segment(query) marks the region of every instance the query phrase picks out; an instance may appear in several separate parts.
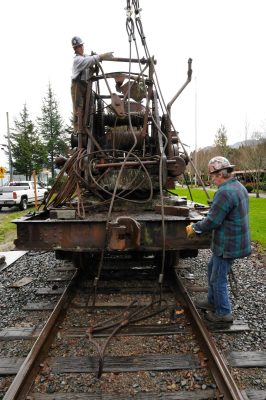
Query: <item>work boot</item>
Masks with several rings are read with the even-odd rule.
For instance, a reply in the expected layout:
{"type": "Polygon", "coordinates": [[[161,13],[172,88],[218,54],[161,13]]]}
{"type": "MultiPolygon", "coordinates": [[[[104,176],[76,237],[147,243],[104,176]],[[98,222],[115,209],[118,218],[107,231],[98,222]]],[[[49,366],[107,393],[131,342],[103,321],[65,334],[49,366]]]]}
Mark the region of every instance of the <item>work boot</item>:
{"type": "Polygon", "coordinates": [[[232,323],[233,321],[233,317],[231,313],[224,315],[219,315],[211,311],[209,311],[205,316],[206,319],[211,322],[218,323],[224,323],[224,322],[228,323],[232,323]]]}
{"type": "Polygon", "coordinates": [[[210,304],[207,299],[202,299],[204,300],[196,300],[195,302],[195,306],[200,309],[205,310],[215,311],[215,309],[214,305],[210,304]]]}

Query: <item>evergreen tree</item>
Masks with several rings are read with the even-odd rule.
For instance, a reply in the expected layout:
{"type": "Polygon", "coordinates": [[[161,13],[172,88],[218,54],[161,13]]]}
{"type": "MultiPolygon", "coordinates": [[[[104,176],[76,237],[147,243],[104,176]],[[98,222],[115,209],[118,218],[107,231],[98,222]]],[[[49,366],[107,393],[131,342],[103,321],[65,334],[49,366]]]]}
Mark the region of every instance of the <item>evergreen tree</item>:
{"type": "Polygon", "coordinates": [[[38,174],[44,167],[47,161],[47,153],[44,145],[38,136],[37,132],[33,123],[30,119],[26,104],[25,104],[19,118],[14,120],[15,127],[10,136],[12,160],[12,164],[17,173],[25,175],[27,179],[31,179],[33,169],[38,174]]]}
{"type": "Polygon", "coordinates": [[[48,155],[48,161],[47,166],[51,171],[53,180],[55,176],[55,159],[59,154],[66,155],[67,151],[66,137],[64,131],[63,126],[63,122],[58,109],[58,104],[52,89],[50,82],[48,86],[48,91],[46,97],[44,97],[42,107],[42,117],[38,118],[38,122],[40,130],[40,132],[47,147],[48,155]]]}
{"type": "Polygon", "coordinates": [[[227,139],[228,141],[226,128],[222,125],[221,126],[218,130],[215,136],[214,143],[217,148],[218,149],[220,154],[219,155],[226,157],[226,158],[230,156],[231,149],[230,148],[227,144],[227,139]]]}

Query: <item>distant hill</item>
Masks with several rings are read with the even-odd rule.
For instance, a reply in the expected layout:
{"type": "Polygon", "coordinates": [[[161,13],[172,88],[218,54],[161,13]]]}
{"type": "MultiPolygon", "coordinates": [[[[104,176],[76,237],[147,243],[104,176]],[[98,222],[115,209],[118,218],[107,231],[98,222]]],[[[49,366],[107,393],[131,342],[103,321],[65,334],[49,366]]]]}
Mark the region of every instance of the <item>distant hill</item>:
{"type": "Polygon", "coordinates": [[[236,149],[240,147],[241,146],[246,145],[251,146],[257,144],[258,144],[258,140],[250,139],[249,139],[245,141],[236,142],[236,143],[232,145],[228,145],[232,148],[236,148],[236,149]]]}
{"type": "MultiPolygon", "coordinates": [[[[237,142],[231,145],[227,145],[232,148],[237,149],[242,146],[245,145],[250,146],[258,144],[261,141],[259,140],[251,139],[247,139],[249,140],[237,142]]],[[[209,146],[202,148],[198,150],[209,150],[213,148],[215,146],[213,145],[209,146]]],[[[265,134],[265,138],[261,140],[265,140],[266,139],[266,135],[265,134]]]]}

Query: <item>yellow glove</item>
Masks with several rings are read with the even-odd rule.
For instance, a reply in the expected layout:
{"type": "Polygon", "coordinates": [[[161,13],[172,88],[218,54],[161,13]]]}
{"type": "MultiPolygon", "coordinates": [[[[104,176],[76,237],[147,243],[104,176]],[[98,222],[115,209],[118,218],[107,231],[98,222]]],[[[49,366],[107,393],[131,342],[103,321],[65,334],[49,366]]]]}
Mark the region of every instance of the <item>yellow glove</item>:
{"type": "Polygon", "coordinates": [[[192,222],[191,224],[186,226],[186,230],[187,238],[192,238],[196,236],[196,232],[194,230],[192,226],[192,222]]]}

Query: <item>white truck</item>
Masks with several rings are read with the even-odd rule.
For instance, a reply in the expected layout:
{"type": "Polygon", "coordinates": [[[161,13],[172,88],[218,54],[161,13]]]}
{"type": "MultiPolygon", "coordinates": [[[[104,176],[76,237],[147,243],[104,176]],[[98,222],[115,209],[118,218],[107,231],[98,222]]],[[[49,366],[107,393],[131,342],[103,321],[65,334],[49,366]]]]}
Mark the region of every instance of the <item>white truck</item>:
{"type": "MultiPolygon", "coordinates": [[[[0,212],[3,207],[9,207],[18,206],[22,210],[26,210],[28,206],[35,204],[35,194],[34,181],[19,181],[15,182],[11,182],[8,186],[4,186],[0,187],[0,212]]],[[[48,191],[46,188],[42,188],[40,184],[36,183],[36,198],[38,203],[45,201],[46,197],[47,197],[48,191]]]]}

